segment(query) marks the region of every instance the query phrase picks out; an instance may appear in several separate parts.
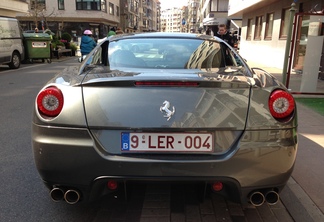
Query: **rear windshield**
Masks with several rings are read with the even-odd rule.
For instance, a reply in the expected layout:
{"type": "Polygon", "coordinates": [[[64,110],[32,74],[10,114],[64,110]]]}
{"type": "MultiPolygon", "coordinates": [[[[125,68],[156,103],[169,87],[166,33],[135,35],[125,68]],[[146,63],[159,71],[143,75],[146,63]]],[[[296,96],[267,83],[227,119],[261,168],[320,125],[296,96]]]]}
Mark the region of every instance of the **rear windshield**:
{"type": "Polygon", "coordinates": [[[237,75],[246,75],[245,63],[241,57],[231,48],[224,43],[209,39],[170,38],[130,38],[128,39],[119,39],[112,41],[107,40],[101,43],[88,58],[85,65],[92,65],[92,72],[109,72],[109,70],[120,70],[132,68],[149,69],[197,69],[203,71],[227,74],[226,72],[232,72],[237,69],[237,75]]]}
{"type": "Polygon", "coordinates": [[[108,65],[110,69],[127,68],[171,69],[204,69],[213,71],[213,69],[224,68],[230,66],[242,66],[243,64],[240,58],[236,55],[234,51],[224,44],[216,41],[196,39],[185,39],[163,38],[153,38],[149,39],[124,39],[110,42],[108,49],[108,65]]]}

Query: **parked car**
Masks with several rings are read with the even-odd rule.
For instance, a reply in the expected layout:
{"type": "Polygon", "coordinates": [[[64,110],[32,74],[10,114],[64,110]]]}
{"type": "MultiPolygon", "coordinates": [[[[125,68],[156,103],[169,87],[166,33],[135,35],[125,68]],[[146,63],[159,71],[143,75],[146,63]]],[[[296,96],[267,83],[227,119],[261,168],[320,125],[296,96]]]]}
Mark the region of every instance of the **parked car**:
{"type": "Polygon", "coordinates": [[[0,17],[0,64],[5,64],[9,66],[10,68],[15,69],[19,68],[21,64],[21,61],[23,61],[25,56],[24,51],[23,38],[21,28],[19,23],[17,19],[4,17],[0,17]]]}
{"type": "Polygon", "coordinates": [[[184,33],[144,33],[118,35],[104,39],[83,61],[79,67],[68,67],[47,83],[40,91],[35,100],[32,125],[32,137],[34,157],[39,174],[50,191],[51,198],[55,201],[64,200],[71,205],[81,201],[92,201],[104,195],[127,190],[128,185],[137,182],[161,181],[202,184],[203,189],[210,189],[233,201],[259,206],[266,202],[271,205],[277,203],[281,191],[287,182],[293,170],[297,151],[297,112],[294,98],[280,81],[262,69],[250,68],[234,49],[217,37],[184,33]],[[122,46],[144,44],[151,49],[135,53],[122,46]]]}

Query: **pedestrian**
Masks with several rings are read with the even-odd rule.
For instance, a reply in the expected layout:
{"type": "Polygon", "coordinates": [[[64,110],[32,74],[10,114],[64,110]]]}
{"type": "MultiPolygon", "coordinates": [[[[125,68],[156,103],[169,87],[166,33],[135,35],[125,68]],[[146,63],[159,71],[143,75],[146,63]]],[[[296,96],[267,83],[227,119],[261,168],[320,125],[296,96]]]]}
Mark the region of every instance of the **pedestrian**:
{"type": "Polygon", "coordinates": [[[107,35],[107,37],[113,36],[116,35],[116,31],[115,27],[111,27],[107,35]]]}
{"type": "Polygon", "coordinates": [[[211,28],[210,30],[209,26],[206,31],[206,35],[214,36],[214,34],[212,30],[211,28]]]}
{"type": "Polygon", "coordinates": [[[80,50],[82,55],[82,57],[90,53],[96,46],[97,45],[95,41],[91,36],[92,36],[92,32],[89,30],[85,30],[83,34],[84,34],[81,38],[80,50]]]}
{"type": "Polygon", "coordinates": [[[233,47],[234,45],[234,40],[233,38],[227,30],[226,25],[224,24],[220,24],[218,27],[218,33],[217,31],[216,36],[227,42],[229,45],[233,47]]]}
{"type": "Polygon", "coordinates": [[[39,31],[37,27],[36,27],[34,31],[36,33],[40,32],[39,31]]]}
{"type": "Polygon", "coordinates": [[[113,31],[111,29],[108,33],[107,37],[113,36],[117,34],[113,31]]]}

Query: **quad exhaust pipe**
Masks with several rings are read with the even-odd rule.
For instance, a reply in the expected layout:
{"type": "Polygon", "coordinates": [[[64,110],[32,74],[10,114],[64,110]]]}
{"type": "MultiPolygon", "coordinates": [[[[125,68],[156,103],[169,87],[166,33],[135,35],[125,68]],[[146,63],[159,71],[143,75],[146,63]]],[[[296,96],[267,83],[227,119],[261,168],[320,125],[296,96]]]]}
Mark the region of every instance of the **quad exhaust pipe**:
{"type": "Polygon", "coordinates": [[[270,205],[275,205],[279,200],[279,194],[277,192],[273,191],[270,191],[265,194],[265,198],[266,202],[270,205]]]}
{"type": "Polygon", "coordinates": [[[255,206],[261,206],[265,201],[265,196],[260,191],[256,191],[252,193],[249,198],[251,204],[255,206]]]}
{"type": "Polygon", "coordinates": [[[80,193],[78,191],[74,190],[67,190],[64,195],[64,197],[65,201],[69,204],[73,204],[77,203],[80,199],[80,193]]]}
{"type": "Polygon", "coordinates": [[[50,196],[53,201],[57,202],[63,200],[64,200],[69,204],[75,204],[80,200],[81,196],[81,195],[77,190],[71,189],[65,191],[65,190],[61,188],[55,187],[50,192],[50,196]]]}
{"type": "Polygon", "coordinates": [[[260,206],[266,202],[270,205],[275,205],[279,200],[279,194],[275,191],[272,190],[265,193],[264,193],[260,191],[255,191],[250,194],[249,199],[250,203],[254,206],[260,206]]]}
{"type": "Polygon", "coordinates": [[[60,188],[54,187],[56,188],[53,188],[50,192],[50,197],[51,197],[53,201],[57,202],[63,200],[64,196],[64,190],[60,188]]]}

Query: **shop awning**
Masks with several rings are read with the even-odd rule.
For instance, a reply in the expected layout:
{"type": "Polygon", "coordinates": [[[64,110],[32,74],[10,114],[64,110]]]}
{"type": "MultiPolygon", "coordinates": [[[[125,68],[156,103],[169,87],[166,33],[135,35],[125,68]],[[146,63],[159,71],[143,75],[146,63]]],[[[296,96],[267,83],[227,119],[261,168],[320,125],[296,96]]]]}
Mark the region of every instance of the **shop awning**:
{"type": "Polygon", "coordinates": [[[222,24],[226,24],[227,22],[227,18],[204,18],[203,21],[203,25],[205,26],[209,26],[222,24]]]}

